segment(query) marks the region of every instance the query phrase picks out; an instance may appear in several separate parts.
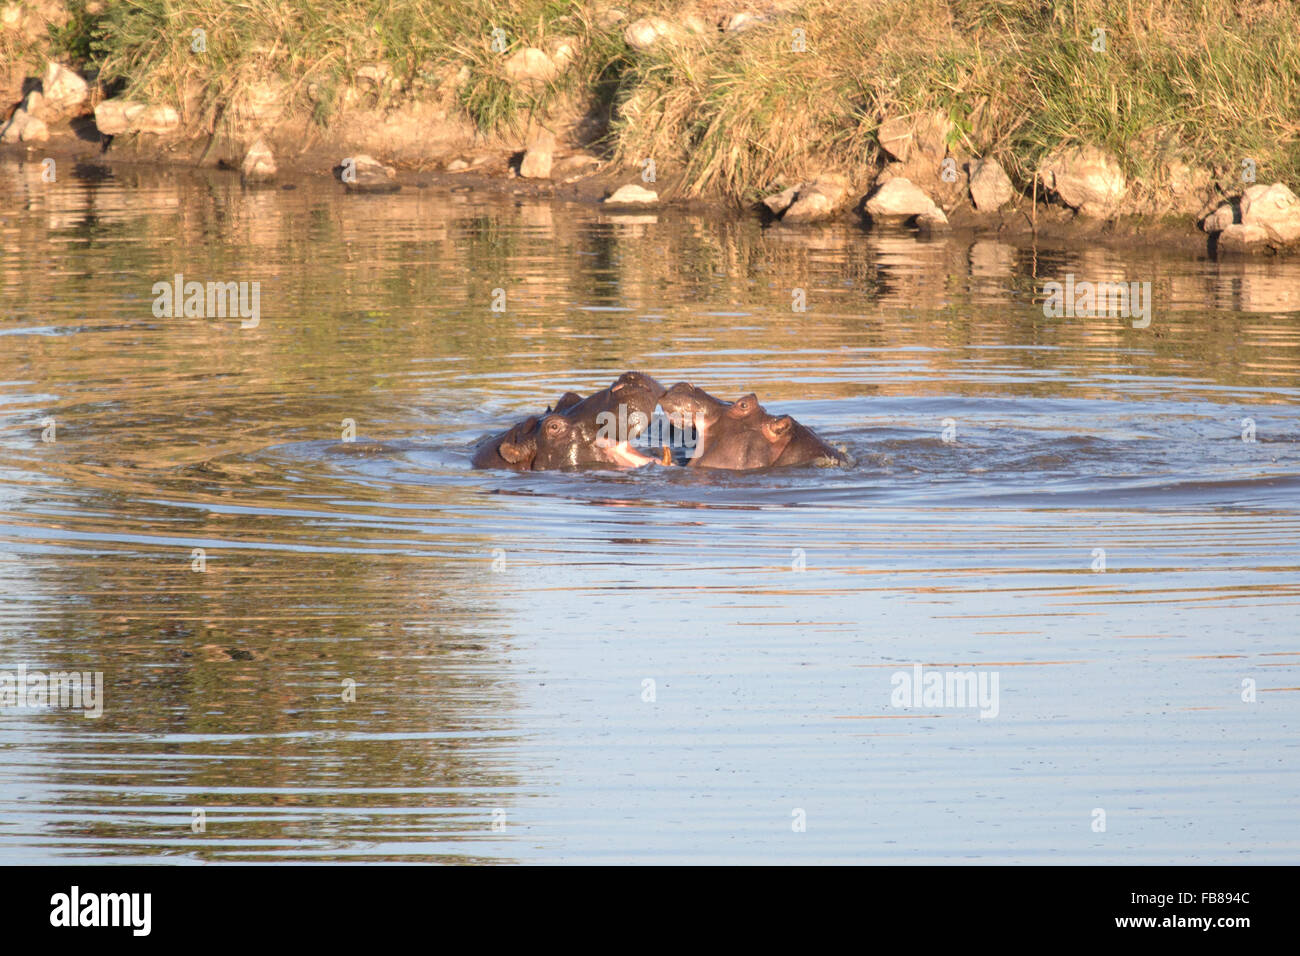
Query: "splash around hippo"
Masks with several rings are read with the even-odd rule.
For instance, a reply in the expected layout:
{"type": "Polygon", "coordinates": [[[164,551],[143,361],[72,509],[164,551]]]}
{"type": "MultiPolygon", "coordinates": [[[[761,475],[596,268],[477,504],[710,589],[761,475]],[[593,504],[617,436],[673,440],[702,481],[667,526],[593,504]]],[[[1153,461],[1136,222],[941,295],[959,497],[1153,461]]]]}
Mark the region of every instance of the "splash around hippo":
{"type": "Polygon", "coordinates": [[[666,443],[658,457],[633,448],[630,443],[650,425],[655,408],[661,407],[681,440],[680,458],[687,467],[744,471],[799,465],[850,466],[853,460],[844,452],[831,446],[790,416],[768,413],[753,392],[728,403],[689,383],[681,382],[667,390],[646,372],[625,371],[608,387],[585,398],[570,391],[539,415],[527,417],[504,431],[480,440],[471,459],[475,468],[543,471],[588,468],[627,468],[654,465],[671,466],[676,456],[666,443]]]}

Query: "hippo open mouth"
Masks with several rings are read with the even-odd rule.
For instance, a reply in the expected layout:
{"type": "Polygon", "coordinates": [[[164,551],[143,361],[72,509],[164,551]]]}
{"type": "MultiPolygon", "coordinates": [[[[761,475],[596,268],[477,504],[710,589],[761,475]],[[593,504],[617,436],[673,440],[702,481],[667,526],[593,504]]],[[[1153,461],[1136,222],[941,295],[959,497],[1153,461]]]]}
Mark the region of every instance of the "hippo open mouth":
{"type": "Polygon", "coordinates": [[[822,462],[847,463],[847,456],[825,444],[812,431],[788,416],[769,414],[753,392],[728,403],[687,382],[680,382],[667,389],[646,372],[625,371],[608,387],[584,398],[571,391],[540,416],[532,416],[482,444],[474,458],[474,466],[536,471],[590,467],[634,468],[653,463],[671,465],[675,441],[665,442],[660,459],[632,447],[631,442],[649,427],[655,408],[661,406],[685,448],[686,463],[698,467],[744,470],[822,462]]]}
{"type": "Polygon", "coordinates": [[[608,387],[555,414],[546,416],[539,425],[537,436],[537,451],[532,462],[532,471],[591,466],[637,467],[660,460],[635,451],[628,443],[644,431],[665,389],[652,377],[644,373],[632,371],[624,373],[608,387]]]}

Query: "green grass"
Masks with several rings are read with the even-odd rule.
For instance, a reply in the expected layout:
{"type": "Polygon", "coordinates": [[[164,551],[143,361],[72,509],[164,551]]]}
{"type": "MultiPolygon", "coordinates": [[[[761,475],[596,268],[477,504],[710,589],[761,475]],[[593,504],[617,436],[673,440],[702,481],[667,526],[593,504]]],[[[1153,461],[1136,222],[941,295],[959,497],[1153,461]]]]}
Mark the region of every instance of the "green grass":
{"type": "MultiPolygon", "coordinates": [[[[211,129],[247,87],[271,75],[283,81],[292,105],[327,126],[362,64],[384,63],[397,83],[369,96],[376,105],[439,96],[485,132],[518,132],[530,117],[608,113],[607,150],[627,164],[649,157],[684,170],[684,190],[748,199],[822,169],[842,172],[867,181],[881,161],[876,134],[882,117],[922,110],[944,110],[956,126],[953,152],[997,157],[1019,183],[1027,185],[1045,153],[1065,145],[1092,143],[1116,154],[1131,175],[1147,176],[1172,157],[1228,177],[1246,156],[1257,161],[1260,181],[1279,179],[1300,186],[1300,20],[1290,0],[810,0],[743,34],[690,37],[639,54],[626,47],[619,28],[601,29],[599,15],[613,4],[592,0],[348,0],[107,0],[96,15],[74,0],[72,21],[41,49],[8,51],[13,56],[65,55],[131,95],[187,107],[186,123],[211,129]],[[503,67],[511,52],[566,36],[580,40],[580,55],[554,82],[527,92],[509,84],[503,67]],[[194,28],[206,30],[207,53],[190,51],[194,28]],[[807,52],[790,49],[795,28],[805,30],[807,52]],[[1097,27],[1106,29],[1106,52],[1090,48],[1097,27]],[[504,31],[505,51],[491,49],[493,28],[504,31]]],[[[686,8],[673,3],[620,3],[631,19],[651,12],[678,20],[686,8]]]]}

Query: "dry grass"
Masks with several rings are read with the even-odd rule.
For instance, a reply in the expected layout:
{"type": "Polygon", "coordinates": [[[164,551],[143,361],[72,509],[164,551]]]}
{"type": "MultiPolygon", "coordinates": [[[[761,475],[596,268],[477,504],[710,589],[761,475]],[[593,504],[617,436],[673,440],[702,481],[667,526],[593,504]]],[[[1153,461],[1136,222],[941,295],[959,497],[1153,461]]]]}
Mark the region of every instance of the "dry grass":
{"type": "MultiPolygon", "coordinates": [[[[1171,157],[1225,174],[1252,157],[1262,180],[1300,181],[1300,18],[1288,0],[801,0],[745,33],[690,35],[640,54],[626,47],[620,28],[600,27],[610,2],[545,0],[355,0],[325,3],[320,0],[110,0],[93,16],[76,0],[72,23],[50,41],[48,52],[66,54],[132,94],[185,106],[187,123],[209,129],[252,83],[278,76],[294,106],[326,125],[363,64],[386,64],[393,81],[371,95],[377,106],[407,98],[444,97],[486,131],[518,128],[526,118],[575,100],[610,109],[609,152],[631,164],[647,157],[681,164],[686,190],[746,199],[819,170],[836,170],[866,180],[881,161],[876,134],[883,116],[942,109],[955,124],[953,151],[999,158],[1018,182],[1027,183],[1044,153],[1063,144],[1093,143],[1116,153],[1132,174],[1144,175],[1171,157]],[[506,80],[504,58],[524,45],[542,46],[560,35],[579,38],[581,55],[558,79],[536,90],[522,91],[506,80]],[[199,55],[190,50],[193,28],[206,30],[208,51],[199,55]],[[504,30],[506,51],[490,48],[493,28],[504,30]],[[1096,28],[1106,29],[1106,52],[1092,50],[1096,28]],[[794,30],[804,30],[806,52],[793,51],[794,30]]],[[[706,0],[692,4],[639,2],[621,5],[632,17],[655,13],[678,22],[689,12],[702,13],[711,26],[730,5],[706,0]]],[[[13,50],[13,57],[47,52],[13,50]]]]}

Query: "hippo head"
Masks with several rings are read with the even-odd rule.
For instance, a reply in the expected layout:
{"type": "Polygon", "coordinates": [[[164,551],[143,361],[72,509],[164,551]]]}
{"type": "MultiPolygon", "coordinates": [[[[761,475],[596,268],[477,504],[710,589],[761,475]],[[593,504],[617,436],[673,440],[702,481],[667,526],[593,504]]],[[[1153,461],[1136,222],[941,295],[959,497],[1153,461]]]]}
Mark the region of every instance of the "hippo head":
{"type": "Polygon", "coordinates": [[[678,382],[665,392],[659,402],[673,427],[680,437],[680,441],[688,450],[689,457],[697,457],[703,453],[710,433],[720,419],[731,407],[731,403],[726,402],[687,382],[678,382]]]}
{"type": "Polygon", "coordinates": [[[624,444],[641,433],[649,424],[654,410],[665,390],[655,379],[644,373],[632,371],[624,373],[609,386],[573,404],[556,408],[579,428],[586,442],[595,443],[599,437],[612,444],[624,444]]]}
{"type": "Polygon", "coordinates": [[[562,414],[548,414],[542,418],[536,431],[535,448],[532,464],[533,470],[546,470],[577,467],[580,463],[580,451],[582,444],[580,430],[562,414]]]}
{"type": "MultiPolygon", "coordinates": [[[[642,372],[630,371],[622,374],[611,385],[599,411],[611,414],[620,422],[626,421],[626,429],[620,428],[621,434],[617,436],[621,442],[640,434],[650,422],[651,417],[665,391],[664,387],[652,377],[642,372]]],[[[593,398],[602,394],[597,392],[593,398]]]]}
{"type": "Polygon", "coordinates": [[[777,461],[793,436],[796,424],[790,416],[775,416],[766,412],[755,394],[749,393],[732,402],[708,430],[708,439],[701,452],[690,461],[693,466],[737,470],[748,470],[769,467],[777,461]]]}
{"type": "Polygon", "coordinates": [[[497,446],[497,454],[512,467],[524,470],[531,468],[533,458],[536,452],[537,444],[536,439],[539,420],[536,416],[531,416],[507,431],[497,446]]]}
{"type": "Polygon", "coordinates": [[[535,448],[531,468],[536,471],[597,466],[636,467],[656,460],[642,454],[629,447],[626,441],[617,441],[598,435],[592,438],[581,421],[577,421],[564,414],[548,414],[541,420],[535,434],[535,448]]]}

